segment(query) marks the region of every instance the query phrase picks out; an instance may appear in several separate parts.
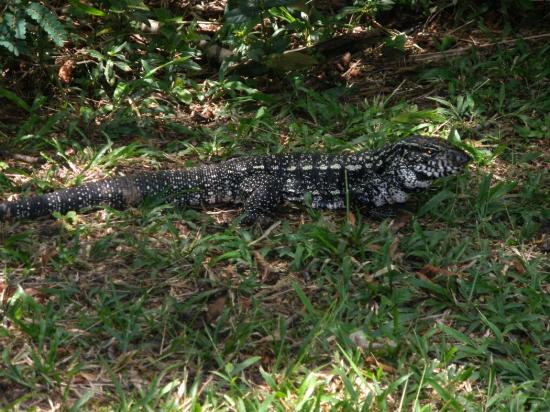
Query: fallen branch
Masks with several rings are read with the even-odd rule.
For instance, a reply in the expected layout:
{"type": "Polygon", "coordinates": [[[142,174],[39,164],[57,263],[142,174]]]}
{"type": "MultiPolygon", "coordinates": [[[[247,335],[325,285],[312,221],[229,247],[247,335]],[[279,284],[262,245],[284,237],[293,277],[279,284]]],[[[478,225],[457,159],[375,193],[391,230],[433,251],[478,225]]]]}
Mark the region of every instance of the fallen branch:
{"type": "Polygon", "coordinates": [[[305,46],[294,49],[288,50],[282,53],[276,53],[266,56],[266,60],[262,63],[250,60],[236,64],[230,68],[230,72],[237,72],[244,74],[249,72],[255,75],[266,72],[271,69],[280,70],[297,70],[311,67],[320,64],[337,56],[344,55],[347,53],[354,53],[367,47],[371,47],[379,43],[381,38],[385,35],[380,31],[375,29],[359,33],[346,33],[310,46],[305,46]]]}
{"type": "Polygon", "coordinates": [[[444,60],[462,55],[477,49],[486,49],[504,45],[514,45],[518,40],[529,41],[537,41],[543,39],[550,38],[550,32],[545,34],[535,35],[517,39],[510,39],[492,43],[482,44],[459,48],[440,52],[426,53],[425,54],[411,55],[407,57],[407,61],[420,63],[424,63],[444,60]]]}

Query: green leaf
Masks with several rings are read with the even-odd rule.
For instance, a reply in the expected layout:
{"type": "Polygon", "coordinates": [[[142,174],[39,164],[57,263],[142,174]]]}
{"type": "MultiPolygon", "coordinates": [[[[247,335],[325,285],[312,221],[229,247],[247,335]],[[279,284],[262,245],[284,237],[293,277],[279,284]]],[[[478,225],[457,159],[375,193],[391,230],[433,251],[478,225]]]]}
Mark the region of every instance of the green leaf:
{"type": "Polygon", "coordinates": [[[95,390],[93,389],[89,389],[78,400],[72,406],[69,410],[69,412],[74,412],[82,410],[83,406],[91,399],[96,395],[95,390]]]}
{"type": "Polygon", "coordinates": [[[105,78],[109,85],[113,86],[115,82],[114,71],[114,64],[112,60],[108,60],[105,65],[104,72],[104,74],[105,78]]]}
{"type": "Polygon", "coordinates": [[[125,62],[121,61],[113,61],[114,65],[120,69],[126,72],[128,72],[132,71],[131,67],[125,62]]]}
{"type": "Polygon", "coordinates": [[[98,51],[89,49],[91,50],[87,50],[88,55],[93,58],[97,59],[98,61],[102,61],[106,59],[106,57],[98,51]]]}
{"type": "Polygon", "coordinates": [[[172,89],[175,96],[183,103],[188,105],[192,103],[193,99],[193,95],[190,90],[189,90],[182,86],[177,86],[172,89]]]}
{"type": "Polygon", "coordinates": [[[1,46],[7,49],[11,52],[16,56],[19,56],[20,54],[18,48],[15,46],[16,45],[4,37],[0,37],[0,46],[1,46]]]}
{"type": "Polygon", "coordinates": [[[2,23],[9,28],[13,32],[15,31],[16,21],[16,20],[15,16],[11,13],[7,12],[3,17],[3,21],[2,23]]]}
{"type": "Polygon", "coordinates": [[[498,327],[485,316],[482,312],[478,310],[478,312],[483,323],[491,329],[491,330],[495,335],[495,336],[498,341],[498,342],[503,343],[504,341],[503,333],[501,331],[498,327]]]}
{"type": "Polygon", "coordinates": [[[413,124],[416,124],[423,121],[431,121],[437,123],[443,122],[445,120],[445,116],[443,114],[440,109],[433,109],[431,110],[427,110],[413,111],[403,112],[395,116],[391,119],[393,122],[413,124]]]}
{"type": "Polygon", "coordinates": [[[302,2],[295,0],[229,0],[227,4],[226,11],[224,17],[226,22],[232,24],[241,24],[252,23],[260,20],[262,15],[262,11],[267,10],[271,8],[284,6],[291,7],[295,4],[299,6],[302,2]]]}
{"type": "Polygon", "coordinates": [[[35,20],[40,27],[50,36],[52,40],[57,46],[62,47],[68,36],[66,31],[53,13],[45,7],[39,3],[32,2],[26,10],[26,12],[31,18],[35,20]]]}
{"type": "Polygon", "coordinates": [[[285,71],[290,71],[297,70],[310,67],[315,65],[319,63],[318,59],[311,55],[303,52],[291,52],[287,53],[277,54],[272,54],[268,56],[265,64],[269,67],[275,69],[285,71]]]}
{"type": "Polygon", "coordinates": [[[128,83],[123,82],[119,82],[117,85],[113,94],[113,99],[114,103],[117,103],[126,95],[130,88],[128,83]]]}
{"type": "Polygon", "coordinates": [[[249,367],[261,360],[261,357],[257,356],[253,356],[234,366],[231,371],[230,375],[232,376],[236,376],[249,367]]]}
{"type": "Polygon", "coordinates": [[[292,286],[302,303],[310,314],[312,315],[316,315],[316,311],[313,306],[311,302],[297,282],[292,282],[292,286]]]}
{"type": "Polygon", "coordinates": [[[406,36],[404,35],[395,35],[397,36],[387,38],[385,41],[386,46],[402,51],[405,51],[406,36]]]}
{"type": "Polygon", "coordinates": [[[150,10],[148,6],[141,0],[126,0],[125,3],[126,3],[128,8],[131,9],[144,11],[148,11],[150,10]]]}
{"type": "Polygon", "coordinates": [[[144,76],[143,78],[146,79],[151,77],[158,71],[166,67],[168,67],[174,65],[182,65],[189,68],[194,68],[194,65],[189,63],[194,63],[187,61],[192,58],[190,57],[192,56],[186,56],[179,58],[169,61],[154,68],[149,70],[144,76]]]}
{"type": "Polygon", "coordinates": [[[441,42],[440,49],[441,50],[447,50],[456,44],[456,40],[453,36],[445,35],[441,42]]]}
{"type": "Polygon", "coordinates": [[[440,209],[441,204],[448,199],[453,198],[454,194],[447,190],[442,190],[429,199],[420,209],[417,213],[418,216],[422,216],[434,210],[440,209]]]}
{"type": "Polygon", "coordinates": [[[22,40],[26,38],[26,26],[27,22],[23,19],[19,19],[16,23],[15,28],[15,38],[19,39],[23,39],[22,40]]]}
{"type": "Polygon", "coordinates": [[[101,10],[82,3],[77,0],[70,0],[70,4],[77,9],[81,11],[86,14],[91,15],[102,17],[106,15],[106,13],[101,10]]]}
{"type": "Polygon", "coordinates": [[[11,101],[21,108],[29,112],[30,110],[30,106],[22,99],[14,93],[6,89],[0,87],[0,96],[1,96],[11,101]]]}
{"type": "Polygon", "coordinates": [[[7,12],[4,16],[4,23],[12,32],[14,37],[18,39],[25,39],[26,35],[26,22],[23,18],[19,19],[11,13],[7,12]]]}
{"type": "Polygon", "coordinates": [[[434,390],[438,393],[441,398],[447,402],[447,405],[452,405],[452,410],[462,410],[460,403],[454,398],[452,394],[442,387],[435,379],[431,378],[426,378],[426,383],[432,386],[434,390]]]}
{"type": "Polygon", "coordinates": [[[450,132],[448,136],[448,141],[453,144],[456,145],[461,145],[462,143],[461,137],[459,132],[458,132],[456,128],[453,127],[450,132]]]}
{"type": "Polygon", "coordinates": [[[476,347],[475,342],[470,338],[464,334],[456,330],[441,323],[437,325],[442,331],[456,340],[461,343],[468,346],[476,347]]]}

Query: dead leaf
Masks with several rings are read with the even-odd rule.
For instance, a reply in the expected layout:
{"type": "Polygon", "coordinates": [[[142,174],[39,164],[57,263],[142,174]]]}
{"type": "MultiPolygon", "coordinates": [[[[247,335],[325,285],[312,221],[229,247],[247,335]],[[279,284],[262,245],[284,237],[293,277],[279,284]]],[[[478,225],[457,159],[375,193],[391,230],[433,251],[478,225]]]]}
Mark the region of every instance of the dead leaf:
{"type": "Polygon", "coordinates": [[[395,256],[396,258],[396,253],[398,249],[400,238],[397,236],[395,236],[394,239],[393,239],[388,251],[388,254],[391,260],[394,261],[395,256]]]}
{"type": "Polygon", "coordinates": [[[348,212],[346,216],[347,217],[347,221],[352,225],[350,226],[356,227],[356,217],[354,213],[350,212],[348,212]]]}
{"type": "Polygon", "coordinates": [[[390,271],[394,271],[398,269],[398,267],[392,264],[390,264],[390,265],[379,270],[372,274],[371,276],[373,279],[384,275],[390,272],[390,271]]]}
{"type": "Polygon", "coordinates": [[[377,244],[373,243],[370,243],[366,245],[366,249],[372,252],[376,252],[380,250],[381,248],[381,246],[377,244]]]}
{"type": "Polygon", "coordinates": [[[56,349],[56,354],[61,357],[64,356],[68,355],[70,353],[68,349],[64,347],[60,347],[56,349]]]}
{"type": "Polygon", "coordinates": [[[227,302],[227,297],[228,296],[224,295],[219,297],[210,303],[208,305],[206,316],[207,323],[210,323],[214,321],[222,314],[227,302]]]}
{"type": "Polygon", "coordinates": [[[72,82],[74,69],[76,65],[76,62],[72,59],[67,59],[59,69],[58,73],[58,77],[63,83],[68,84],[72,82]]]}
{"type": "Polygon", "coordinates": [[[2,304],[7,303],[7,302],[13,295],[15,290],[14,289],[9,287],[7,283],[1,280],[0,281],[0,304],[2,304]]]}
{"type": "Polygon", "coordinates": [[[455,274],[446,269],[437,267],[430,264],[426,264],[421,270],[420,272],[424,275],[428,277],[434,277],[440,275],[451,276],[455,276],[455,274]]]}
{"type": "Polygon", "coordinates": [[[520,260],[516,259],[514,261],[513,259],[512,265],[518,274],[522,275],[526,273],[526,269],[524,265],[520,260]]]}
{"type": "Polygon", "coordinates": [[[267,260],[257,251],[253,251],[253,255],[257,264],[260,274],[260,278],[261,280],[265,280],[269,274],[273,272],[274,270],[267,260]]]}
{"type": "Polygon", "coordinates": [[[391,223],[390,228],[396,232],[405,227],[409,225],[412,219],[412,215],[408,213],[400,213],[396,218],[395,217],[391,223]]]}
{"type": "Polygon", "coordinates": [[[346,67],[349,66],[349,65],[351,61],[351,57],[352,57],[350,52],[346,52],[341,58],[341,60],[342,64],[346,67]]]}
{"type": "Polygon", "coordinates": [[[383,363],[377,360],[373,355],[370,355],[365,358],[365,362],[369,365],[382,369],[384,372],[393,373],[397,370],[395,368],[389,365],[383,363]]]}
{"type": "Polygon", "coordinates": [[[423,273],[421,271],[417,271],[416,273],[419,278],[427,282],[428,282],[432,283],[431,279],[423,273]]]}
{"type": "Polygon", "coordinates": [[[47,266],[50,260],[58,254],[58,252],[56,248],[51,248],[48,250],[44,250],[42,254],[40,256],[40,262],[42,266],[43,267],[47,266]]]}
{"type": "Polygon", "coordinates": [[[247,312],[251,309],[252,305],[252,303],[250,299],[248,298],[241,298],[239,301],[239,305],[241,309],[245,312],[247,312]]]}
{"type": "Polygon", "coordinates": [[[364,350],[368,349],[369,345],[369,341],[366,336],[366,334],[361,330],[357,330],[359,331],[354,332],[349,335],[350,340],[359,348],[363,350],[364,350]]]}
{"type": "Polygon", "coordinates": [[[85,372],[80,372],[74,376],[73,381],[74,384],[82,384],[84,383],[93,382],[97,380],[97,376],[93,374],[85,372]]]}
{"type": "Polygon", "coordinates": [[[187,225],[179,221],[175,221],[177,222],[174,222],[174,226],[175,226],[179,234],[182,238],[187,239],[189,236],[191,231],[187,225]]]}

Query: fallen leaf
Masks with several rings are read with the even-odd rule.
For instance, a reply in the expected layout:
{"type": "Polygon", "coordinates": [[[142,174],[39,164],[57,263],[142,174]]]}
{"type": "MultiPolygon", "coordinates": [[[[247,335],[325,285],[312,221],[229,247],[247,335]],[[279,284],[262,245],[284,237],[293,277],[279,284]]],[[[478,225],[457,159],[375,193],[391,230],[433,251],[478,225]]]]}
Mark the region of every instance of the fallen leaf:
{"type": "Polygon", "coordinates": [[[419,278],[427,282],[428,282],[432,283],[431,279],[423,273],[421,271],[417,271],[416,273],[419,278]]]}
{"type": "Polygon", "coordinates": [[[400,238],[397,236],[395,236],[394,239],[393,239],[388,251],[388,254],[391,260],[393,261],[396,255],[397,250],[399,245],[400,238]]]}
{"type": "Polygon", "coordinates": [[[408,213],[402,213],[393,219],[393,220],[390,226],[391,229],[397,232],[398,231],[403,228],[409,225],[412,219],[412,215],[408,213]]]}
{"type": "Polygon", "coordinates": [[[513,260],[512,264],[517,273],[522,275],[526,273],[526,269],[524,265],[520,260],[516,259],[514,260],[513,260]]]}
{"type": "Polygon", "coordinates": [[[373,279],[384,275],[390,272],[391,271],[395,271],[399,268],[391,263],[389,266],[385,267],[382,268],[371,275],[371,279],[372,277],[373,279]]]}
{"type": "Polygon", "coordinates": [[[39,290],[35,288],[29,287],[24,289],[24,293],[32,298],[39,303],[45,303],[48,299],[48,297],[39,290]]]}
{"type": "Polygon", "coordinates": [[[351,58],[352,56],[350,52],[347,52],[341,57],[341,61],[345,66],[349,66],[350,62],[351,62],[351,58]]]}
{"type": "Polygon", "coordinates": [[[40,262],[43,267],[47,266],[51,259],[56,256],[58,252],[56,248],[51,248],[48,250],[43,250],[42,253],[39,258],[40,258],[40,262]]]}
{"type": "Polygon", "coordinates": [[[271,266],[262,255],[257,251],[253,251],[253,255],[257,264],[260,274],[260,278],[263,279],[269,274],[272,270],[271,266]]]}
{"type": "Polygon", "coordinates": [[[371,243],[370,243],[366,245],[366,249],[373,252],[379,251],[381,248],[381,246],[377,244],[371,243]]]}
{"type": "Polygon", "coordinates": [[[421,270],[420,272],[424,275],[428,277],[434,277],[440,275],[451,276],[455,276],[455,274],[446,269],[437,267],[430,264],[426,264],[421,270]]]}
{"type": "Polygon", "coordinates": [[[395,368],[389,365],[383,363],[377,360],[374,356],[370,355],[365,358],[365,362],[369,365],[382,369],[384,372],[393,373],[397,370],[395,368]]]}
{"type": "Polygon", "coordinates": [[[346,215],[348,222],[352,225],[350,226],[356,227],[356,217],[354,213],[350,212],[346,215]]]}
{"type": "Polygon", "coordinates": [[[58,77],[63,83],[68,84],[72,82],[74,69],[76,65],[75,61],[71,59],[67,59],[59,69],[58,73],[58,77]]]}
{"type": "Polygon", "coordinates": [[[226,304],[228,296],[224,295],[219,297],[210,303],[208,305],[206,316],[207,323],[210,323],[214,321],[222,314],[226,304]]]}
{"type": "Polygon", "coordinates": [[[349,335],[350,340],[359,348],[364,350],[368,349],[369,345],[369,341],[366,336],[366,334],[361,330],[357,330],[359,331],[354,332],[349,335]]]}

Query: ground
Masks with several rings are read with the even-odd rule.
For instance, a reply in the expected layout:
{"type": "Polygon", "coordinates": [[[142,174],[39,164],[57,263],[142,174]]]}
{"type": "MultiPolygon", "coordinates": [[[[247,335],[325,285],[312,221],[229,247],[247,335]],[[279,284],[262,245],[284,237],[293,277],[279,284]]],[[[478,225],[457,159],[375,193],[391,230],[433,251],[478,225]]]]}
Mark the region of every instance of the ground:
{"type": "MultiPolygon", "coordinates": [[[[341,151],[375,147],[414,133],[460,139],[475,159],[463,174],[448,178],[415,199],[409,211],[383,221],[370,220],[358,211],[314,211],[302,205],[284,205],[270,227],[233,225],[238,209],[181,210],[168,205],[147,204],[127,211],[104,209],[29,222],[3,223],[0,229],[0,405],[8,410],[92,409],[96,410],[544,410],[549,401],[550,222],[549,218],[550,50],[544,32],[521,32],[496,38],[469,26],[453,28],[454,52],[439,51],[431,40],[452,31],[437,19],[407,36],[405,56],[386,56],[378,46],[330,59],[324,66],[294,77],[260,76],[239,89],[227,88],[169,113],[157,109],[161,96],[123,113],[96,117],[92,125],[63,107],[43,108],[68,119],[66,127],[34,128],[30,139],[21,138],[0,160],[2,200],[137,170],[182,167],[245,154],[300,150],[341,151]],[[79,130],[68,140],[62,130],[79,130]]],[[[14,108],[0,112],[0,118],[27,128],[14,108]]],[[[5,129],[3,139],[15,138],[12,129],[5,129]]],[[[76,96],[69,96],[69,107],[77,104],[76,96]]]]}

